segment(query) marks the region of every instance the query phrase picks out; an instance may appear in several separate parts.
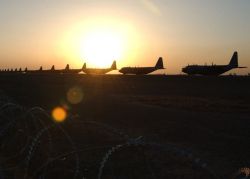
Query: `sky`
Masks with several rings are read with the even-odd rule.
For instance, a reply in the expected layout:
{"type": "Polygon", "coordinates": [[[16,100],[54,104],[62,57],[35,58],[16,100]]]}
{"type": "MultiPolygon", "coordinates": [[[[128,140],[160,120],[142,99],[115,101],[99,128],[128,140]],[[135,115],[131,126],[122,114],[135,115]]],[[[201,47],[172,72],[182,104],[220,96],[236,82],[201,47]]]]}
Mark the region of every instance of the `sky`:
{"type": "MultiPolygon", "coordinates": [[[[23,68],[38,69],[41,65],[45,68],[49,68],[54,65],[58,68],[64,68],[68,63],[73,68],[80,68],[85,61],[88,67],[109,67],[115,59],[119,68],[126,66],[154,66],[159,56],[163,56],[165,69],[155,73],[177,74],[181,73],[181,68],[189,64],[228,64],[234,50],[239,52],[239,65],[250,67],[250,0],[244,0],[150,0],[42,0],[2,0],[0,6],[0,68],[23,68]]],[[[246,74],[250,72],[250,69],[231,70],[230,73],[246,74]]]]}

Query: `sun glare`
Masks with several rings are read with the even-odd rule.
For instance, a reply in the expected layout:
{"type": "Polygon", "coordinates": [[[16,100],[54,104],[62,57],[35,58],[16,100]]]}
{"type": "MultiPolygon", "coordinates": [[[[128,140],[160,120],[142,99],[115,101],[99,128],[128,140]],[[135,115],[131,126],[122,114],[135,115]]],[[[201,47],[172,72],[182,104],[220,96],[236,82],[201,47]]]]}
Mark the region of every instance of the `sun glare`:
{"type": "Polygon", "coordinates": [[[66,30],[62,38],[58,42],[58,46],[57,51],[58,57],[62,59],[68,63],[72,63],[76,66],[82,66],[85,61],[87,63],[87,67],[94,68],[106,68],[111,66],[113,60],[119,61],[119,66],[124,59],[131,59],[131,55],[133,55],[138,52],[138,35],[134,26],[128,22],[119,20],[117,20],[113,17],[97,17],[84,20],[71,25],[69,29],[66,30]]]}
{"type": "Polygon", "coordinates": [[[108,29],[96,29],[98,30],[91,31],[84,36],[81,41],[80,48],[81,53],[81,57],[87,61],[89,61],[93,64],[99,67],[103,67],[111,65],[112,61],[115,60],[119,59],[122,57],[124,48],[124,41],[122,35],[117,32],[112,31],[108,29]]]}

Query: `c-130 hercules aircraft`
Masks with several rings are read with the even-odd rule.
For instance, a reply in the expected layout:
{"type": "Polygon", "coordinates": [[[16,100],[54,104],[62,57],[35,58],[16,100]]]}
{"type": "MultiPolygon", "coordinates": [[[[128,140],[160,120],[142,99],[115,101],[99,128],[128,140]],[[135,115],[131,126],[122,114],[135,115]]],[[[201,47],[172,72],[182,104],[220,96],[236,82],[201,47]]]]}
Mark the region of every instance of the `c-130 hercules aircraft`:
{"type": "Polygon", "coordinates": [[[232,69],[239,68],[248,68],[246,67],[239,67],[238,64],[238,53],[236,52],[235,51],[228,65],[213,65],[215,64],[209,65],[189,65],[183,68],[182,67],[182,72],[186,73],[189,75],[199,75],[214,76],[218,76],[232,69]]]}
{"type": "Polygon", "coordinates": [[[141,75],[150,73],[159,69],[164,69],[163,62],[162,56],[161,58],[160,56],[155,66],[153,67],[124,67],[119,70],[120,73],[127,74],[132,74],[141,75]]]}
{"type": "Polygon", "coordinates": [[[55,68],[54,64],[51,68],[52,69],[44,70],[42,67],[42,66],[37,70],[27,70],[29,69],[25,68],[24,72],[28,74],[77,74],[82,71],[83,67],[80,69],[70,69],[69,64],[67,64],[65,68],[66,69],[55,69],[55,68]]]}
{"type": "Polygon", "coordinates": [[[117,69],[116,62],[117,61],[113,61],[113,62],[110,68],[88,68],[86,67],[86,63],[84,63],[82,70],[84,73],[92,75],[103,75],[113,70],[116,70],[117,69]]]}

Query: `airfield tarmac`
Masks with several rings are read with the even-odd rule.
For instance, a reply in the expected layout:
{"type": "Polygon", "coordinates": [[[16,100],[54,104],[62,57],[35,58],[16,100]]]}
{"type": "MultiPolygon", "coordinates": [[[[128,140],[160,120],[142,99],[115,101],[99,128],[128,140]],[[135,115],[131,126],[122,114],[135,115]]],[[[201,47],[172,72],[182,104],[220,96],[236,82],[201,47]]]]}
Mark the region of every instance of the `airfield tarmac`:
{"type": "MultiPolygon", "coordinates": [[[[202,159],[209,168],[221,178],[232,178],[235,173],[241,168],[246,167],[250,167],[250,132],[249,128],[250,124],[250,77],[236,76],[207,77],[197,76],[187,76],[149,75],[144,76],[122,75],[102,75],[98,76],[80,75],[57,75],[51,76],[47,75],[14,75],[12,76],[0,76],[0,81],[2,93],[11,98],[17,103],[28,108],[29,107],[37,106],[41,107],[47,111],[52,111],[53,107],[66,105],[70,114],[79,116],[75,123],[80,123],[85,120],[99,122],[124,132],[132,138],[137,138],[139,137],[148,142],[156,144],[170,144],[175,146],[180,150],[184,149],[190,151],[190,155],[185,158],[192,158],[193,155],[198,157],[191,160],[202,159]],[[69,90],[76,87],[81,90],[83,97],[81,102],[77,104],[70,104],[67,99],[67,94],[69,90]]],[[[187,171],[181,168],[178,171],[178,159],[168,159],[168,164],[163,163],[166,153],[158,157],[158,168],[162,166],[162,170],[152,167],[159,172],[151,176],[140,174],[143,178],[164,178],[174,173],[183,172],[186,178],[201,178],[201,176],[192,177],[196,171],[192,168],[187,171]]],[[[73,135],[78,146],[82,147],[91,143],[87,133],[81,132],[82,128],[78,125],[71,127],[73,128],[68,127],[68,131],[73,135]],[[83,139],[89,141],[85,143],[83,139]]],[[[105,134],[102,139],[95,137],[94,131],[90,135],[92,143],[112,143],[113,137],[105,134]]],[[[107,169],[114,176],[118,176],[119,172],[107,169]]],[[[128,156],[130,151],[124,151],[123,155],[128,156]]],[[[89,171],[88,178],[94,178],[92,175],[89,171]]],[[[131,174],[130,178],[135,178],[136,174],[131,174]]],[[[124,179],[126,174],[120,172],[124,179]]],[[[109,178],[107,172],[103,177],[109,178]]],[[[67,129],[67,118],[64,125],[67,129]]],[[[127,166],[132,164],[128,162],[127,166]]],[[[154,153],[162,153],[158,151],[154,153]]]]}

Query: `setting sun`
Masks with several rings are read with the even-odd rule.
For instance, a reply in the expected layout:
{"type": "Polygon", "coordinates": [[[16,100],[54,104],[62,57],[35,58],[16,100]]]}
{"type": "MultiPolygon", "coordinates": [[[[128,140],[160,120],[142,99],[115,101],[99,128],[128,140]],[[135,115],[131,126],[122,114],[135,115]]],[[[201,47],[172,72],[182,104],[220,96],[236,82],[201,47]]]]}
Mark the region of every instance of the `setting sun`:
{"type": "Polygon", "coordinates": [[[103,67],[107,65],[110,65],[112,61],[116,59],[120,59],[123,54],[124,48],[124,40],[122,36],[122,35],[117,32],[112,31],[108,29],[97,29],[86,34],[82,39],[81,46],[80,44],[81,52],[80,51],[81,55],[82,58],[92,62],[94,64],[98,64],[98,66],[103,67]]]}
{"type": "Polygon", "coordinates": [[[119,61],[119,65],[123,64],[126,58],[126,63],[130,63],[128,61],[140,51],[138,47],[141,40],[139,40],[140,36],[137,31],[134,25],[126,21],[119,21],[114,18],[108,17],[92,17],[94,18],[87,19],[83,21],[79,21],[69,25],[69,29],[67,29],[60,40],[58,40],[58,48],[57,46],[58,57],[66,59],[77,66],[81,66],[85,61],[88,67],[99,68],[109,68],[114,60],[119,61]]]}

